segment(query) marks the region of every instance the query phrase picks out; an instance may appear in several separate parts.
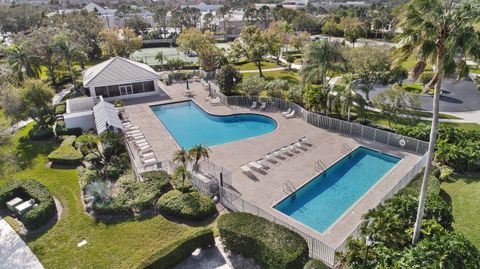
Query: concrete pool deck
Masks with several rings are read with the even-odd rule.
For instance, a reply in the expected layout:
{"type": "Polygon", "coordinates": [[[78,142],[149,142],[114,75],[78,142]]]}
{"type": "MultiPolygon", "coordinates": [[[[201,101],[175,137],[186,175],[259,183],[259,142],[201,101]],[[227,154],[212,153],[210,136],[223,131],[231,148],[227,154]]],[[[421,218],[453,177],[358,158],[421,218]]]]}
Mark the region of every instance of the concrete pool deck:
{"type": "MultiPolygon", "coordinates": [[[[271,133],[211,147],[210,161],[231,171],[233,188],[240,194],[242,198],[306,234],[318,239],[331,247],[337,247],[357,226],[361,221],[362,215],[379,203],[387,192],[417,163],[421,156],[379,143],[361,140],[325,130],[308,124],[298,118],[286,119],[276,109],[267,109],[267,111],[258,113],[271,117],[277,121],[279,127],[271,133]],[[403,159],[362,197],[330,228],[324,233],[319,233],[298,222],[274,209],[272,207],[288,195],[283,190],[283,185],[288,179],[297,189],[308,182],[319,173],[315,168],[315,163],[320,159],[328,167],[345,155],[341,148],[345,144],[354,149],[360,145],[400,157],[403,159]],[[265,174],[252,171],[255,177],[250,177],[241,172],[240,166],[260,158],[270,152],[294,142],[305,135],[314,145],[307,150],[285,160],[279,160],[277,165],[272,164],[265,174]]],[[[164,92],[161,96],[125,101],[125,110],[131,122],[140,127],[145,136],[150,143],[159,160],[171,160],[171,156],[179,147],[149,106],[185,100],[192,100],[209,113],[223,115],[246,112],[253,112],[247,108],[232,106],[212,106],[204,99],[208,92],[204,90],[200,83],[192,82],[189,87],[194,91],[195,97],[187,98],[183,96],[186,87],[184,83],[168,86],[160,84],[164,92]]]]}

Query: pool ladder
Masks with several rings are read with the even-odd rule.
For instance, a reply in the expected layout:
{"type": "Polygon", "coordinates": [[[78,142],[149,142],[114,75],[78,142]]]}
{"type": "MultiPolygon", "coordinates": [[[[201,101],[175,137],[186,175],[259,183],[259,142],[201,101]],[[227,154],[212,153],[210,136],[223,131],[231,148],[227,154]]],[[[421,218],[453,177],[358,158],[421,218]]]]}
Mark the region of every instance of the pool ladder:
{"type": "Polygon", "coordinates": [[[347,154],[352,152],[352,148],[347,144],[346,143],[341,146],[341,151],[343,154],[347,154]]]}
{"type": "Polygon", "coordinates": [[[287,195],[293,194],[293,199],[295,199],[296,198],[295,193],[296,189],[292,182],[288,180],[287,181],[283,183],[283,189],[284,193],[289,194],[287,195]]]}
{"type": "Polygon", "coordinates": [[[316,171],[321,172],[325,171],[327,167],[326,166],[323,161],[319,160],[315,163],[315,167],[316,171]]]}

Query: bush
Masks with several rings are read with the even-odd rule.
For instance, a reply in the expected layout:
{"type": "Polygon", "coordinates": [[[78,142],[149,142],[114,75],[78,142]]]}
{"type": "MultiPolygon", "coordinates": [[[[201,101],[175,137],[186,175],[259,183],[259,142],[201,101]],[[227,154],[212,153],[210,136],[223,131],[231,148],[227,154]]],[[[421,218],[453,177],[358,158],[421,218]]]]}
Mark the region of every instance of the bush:
{"type": "Polygon", "coordinates": [[[420,82],[424,85],[428,84],[433,78],[434,77],[434,73],[432,72],[426,71],[428,72],[423,72],[420,76],[419,78],[420,82]]]}
{"type": "Polygon", "coordinates": [[[187,258],[191,256],[192,252],[199,248],[201,249],[205,249],[211,246],[215,245],[213,233],[212,229],[205,229],[197,232],[187,237],[172,244],[151,256],[151,257],[145,260],[140,264],[138,268],[157,269],[165,269],[172,268],[187,258]]]}
{"type": "Polygon", "coordinates": [[[82,163],[83,155],[78,150],[73,147],[73,143],[75,142],[76,138],[75,136],[67,136],[62,142],[58,148],[49,154],[47,158],[53,163],[57,164],[66,165],[78,165],[82,163]]]}
{"type": "Polygon", "coordinates": [[[77,170],[80,188],[81,190],[85,190],[85,188],[89,183],[93,182],[102,178],[102,176],[98,170],[94,170],[88,169],[84,167],[78,167],[77,170]]]}
{"type": "Polygon", "coordinates": [[[96,214],[106,216],[128,216],[133,214],[133,213],[130,207],[127,203],[127,197],[123,196],[119,196],[117,197],[103,201],[97,201],[93,203],[92,208],[95,213],[96,214]]]}
{"type": "Polygon", "coordinates": [[[49,138],[53,136],[53,129],[50,127],[39,127],[39,126],[35,124],[32,129],[28,132],[28,134],[31,140],[44,140],[49,138]]]}
{"type": "Polygon", "coordinates": [[[62,102],[60,103],[55,106],[54,113],[56,115],[58,115],[66,113],[66,103],[64,102],[62,102]]]}
{"type": "Polygon", "coordinates": [[[23,200],[34,199],[37,205],[23,215],[20,216],[20,219],[27,229],[32,230],[36,229],[47,223],[54,216],[56,209],[53,197],[47,187],[35,180],[19,180],[6,183],[0,187],[0,206],[5,206],[6,202],[16,197],[22,198],[23,200]]]}
{"type": "Polygon", "coordinates": [[[162,212],[174,216],[189,220],[200,220],[213,215],[216,211],[216,207],[212,199],[205,195],[198,192],[184,193],[180,191],[176,190],[172,190],[165,194],[159,199],[157,203],[157,208],[162,212]]]}
{"type": "Polygon", "coordinates": [[[83,132],[82,128],[66,128],[65,123],[63,120],[59,120],[56,122],[55,129],[55,134],[58,136],[67,135],[71,135],[80,136],[83,132]]]}
{"type": "Polygon", "coordinates": [[[439,179],[443,182],[451,181],[453,179],[454,169],[446,165],[442,165],[441,167],[439,179]]]}
{"type": "Polygon", "coordinates": [[[217,224],[220,235],[225,246],[228,250],[242,255],[247,258],[252,258],[262,267],[268,269],[297,268],[302,268],[308,259],[308,245],[304,238],[284,227],[262,218],[246,213],[241,213],[237,212],[219,216],[217,224]]]}

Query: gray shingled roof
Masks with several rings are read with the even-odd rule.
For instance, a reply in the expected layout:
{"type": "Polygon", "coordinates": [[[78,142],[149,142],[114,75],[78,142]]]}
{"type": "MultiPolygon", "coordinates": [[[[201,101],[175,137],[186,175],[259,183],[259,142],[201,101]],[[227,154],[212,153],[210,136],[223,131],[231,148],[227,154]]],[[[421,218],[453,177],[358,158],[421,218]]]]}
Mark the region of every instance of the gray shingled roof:
{"type": "Polygon", "coordinates": [[[123,130],[123,126],[118,116],[118,113],[113,104],[109,103],[105,101],[101,101],[93,107],[93,111],[97,133],[100,134],[107,130],[107,125],[118,129],[123,130]]]}
{"type": "Polygon", "coordinates": [[[86,70],[83,75],[83,83],[85,87],[98,86],[103,86],[124,84],[129,83],[159,79],[158,73],[146,64],[133,61],[120,57],[115,57],[94,66],[86,70]]]}

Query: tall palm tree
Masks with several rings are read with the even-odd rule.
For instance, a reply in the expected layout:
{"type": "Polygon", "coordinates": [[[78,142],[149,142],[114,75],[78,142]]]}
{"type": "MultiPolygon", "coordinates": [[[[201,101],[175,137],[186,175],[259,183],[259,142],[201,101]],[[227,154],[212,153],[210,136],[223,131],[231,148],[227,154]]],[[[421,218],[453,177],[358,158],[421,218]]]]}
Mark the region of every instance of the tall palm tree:
{"type": "Polygon", "coordinates": [[[27,47],[25,43],[18,45],[13,45],[6,49],[7,60],[10,67],[15,74],[17,82],[20,83],[24,81],[26,77],[37,78],[39,77],[41,66],[41,61],[39,57],[29,52],[27,47]]]}
{"type": "Polygon", "coordinates": [[[293,31],[293,27],[286,21],[281,24],[281,29],[283,33],[284,50],[288,55],[288,46],[290,38],[290,34],[291,35],[293,31]]]}
{"type": "Polygon", "coordinates": [[[324,84],[328,75],[331,75],[332,71],[341,70],[342,68],[340,64],[343,60],[342,55],[338,46],[338,45],[323,40],[311,43],[307,46],[305,54],[304,54],[301,72],[302,76],[302,81],[305,83],[324,84]]]}
{"type": "Polygon", "coordinates": [[[356,92],[353,86],[353,82],[351,78],[344,77],[344,80],[346,80],[346,85],[341,86],[335,88],[336,95],[335,93],[334,103],[338,105],[340,109],[342,116],[346,115],[348,121],[350,121],[351,115],[351,109],[355,102],[360,103],[359,101],[362,97],[356,92]]]}
{"type": "Polygon", "coordinates": [[[155,55],[155,60],[157,60],[162,65],[162,69],[163,67],[164,61],[166,58],[163,53],[164,52],[160,51],[155,55]]]}
{"type": "Polygon", "coordinates": [[[187,151],[183,148],[181,148],[174,153],[173,157],[173,161],[184,166],[185,167],[187,167],[187,164],[192,160],[190,155],[188,151],[187,151]]]}
{"type": "Polygon", "coordinates": [[[60,55],[65,61],[70,69],[70,73],[72,81],[76,88],[76,81],[75,74],[73,66],[73,62],[76,61],[83,62],[87,57],[87,56],[80,44],[72,42],[68,36],[64,34],[60,34],[54,37],[55,47],[60,55]]]}
{"type": "Polygon", "coordinates": [[[228,33],[227,29],[226,24],[229,19],[231,15],[231,8],[228,6],[226,6],[224,5],[217,10],[216,15],[222,22],[223,24],[223,28],[224,34],[226,34],[228,33]]]}
{"type": "Polygon", "coordinates": [[[168,9],[166,6],[160,6],[160,7],[156,9],[153,15],[154,20],[156,23],[156,24],[161,26],[162,28],[163,38],[167,38],[167,33],[166,29],[167,25],[167,19],[169,10],[168,9]]]}
{"type": "Polygon", "coordinates": [[[199,144],[190,149],[188,153],[191,159],[194,160],[193,170],[196,171],[198,171],[198,163],[202,158],[207,159],[209,158],[209,148],[199,144]]]}
{"type": "Polygon", "coordinates": [[[435,66],[434,77],[429,84],[434,85],[433,112],[426,168],[424,174],[421,188],[417,216],[412,241],[413,245],[419,240],[430,173],[432,169],[432,162],[437,134],[439,113],[439,101],[442,82],[445,73],[449,73],[455,69],[455,56],[468,54],[480,57],[480,34],[474,27],[480,20],[480,8],[477,1],[428,0],[412,0],[402,8],[401,19],[399,26],[403,31],[399,36],[399,40],[402,45],[398,50],[398,60],[403,61],[415,53],[419,60],[414,71],[414,78],[418,78],[428,61],[435,66]]]}

